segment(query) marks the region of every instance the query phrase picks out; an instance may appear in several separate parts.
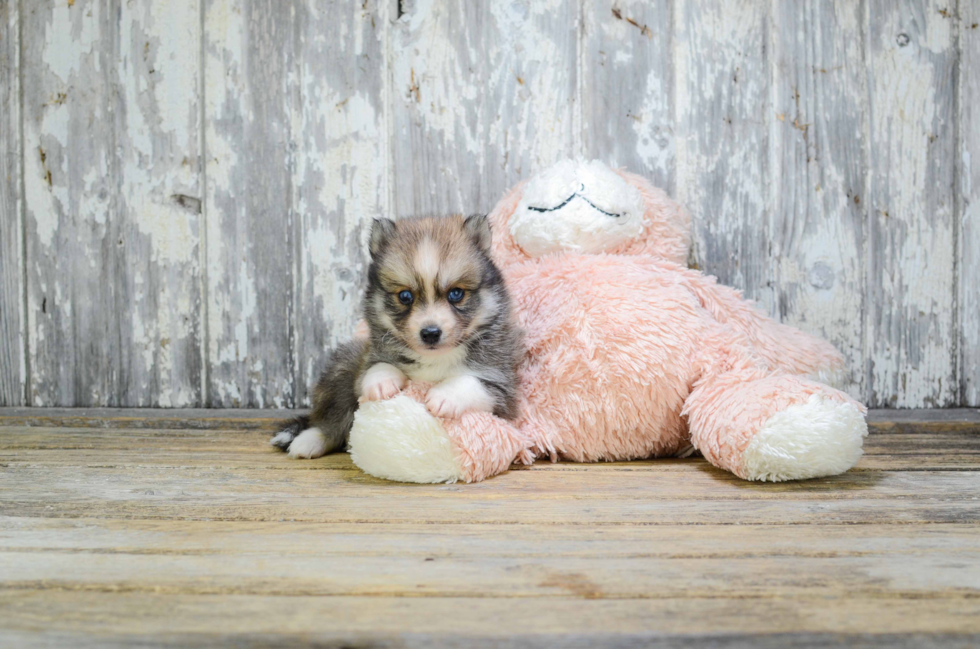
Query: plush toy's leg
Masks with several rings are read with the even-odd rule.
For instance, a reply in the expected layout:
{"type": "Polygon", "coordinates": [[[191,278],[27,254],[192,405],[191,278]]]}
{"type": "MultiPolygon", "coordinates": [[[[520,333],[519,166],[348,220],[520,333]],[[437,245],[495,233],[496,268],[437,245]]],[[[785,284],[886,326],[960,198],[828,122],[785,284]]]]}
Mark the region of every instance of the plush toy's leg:
{"type": "Polygon", "coordinates": [[[802,479],[840,474],[853,467],[862,454],[863,439],[867,433],[863,407],[840,391],[798,376],[768,375],[758,369],[742,369],[704,378],[698,382],[686,401],[684,411],[688,418],[693,443],[712,464],[730,471],[744,479],[778,481],[802,479]]]}
{"type": "Polygon", "coordinates": [[[458,419],[441,419],[430,414],[424,405],[424,390],[415,386],[391,400],[366,402],[359,407],[349,439],[349,452],[354,463],[368,474],[394,481],[425,483],[454,482],[460,480],[467,482],[479,481],[506,470],[519,454],[532,445],[512,424],[487,413],[468,412],[458,419]]]}

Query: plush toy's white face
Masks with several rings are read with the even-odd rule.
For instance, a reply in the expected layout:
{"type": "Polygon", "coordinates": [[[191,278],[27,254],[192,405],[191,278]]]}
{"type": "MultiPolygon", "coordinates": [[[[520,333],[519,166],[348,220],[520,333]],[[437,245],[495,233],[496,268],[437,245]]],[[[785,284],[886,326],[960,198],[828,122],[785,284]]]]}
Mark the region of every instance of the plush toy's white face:
{"type": "Polygon", "coordinates": [[[566,160],[560,162],[532,177],[525,187],[523,196],[510,220],[509,227],[514,240],[530,256],[539,256],[554,252],[569,251],[592,253],[607,251],[628,240],[638,237],[644,229],[644,203],[641,193],[603,163],[566,160]]]}

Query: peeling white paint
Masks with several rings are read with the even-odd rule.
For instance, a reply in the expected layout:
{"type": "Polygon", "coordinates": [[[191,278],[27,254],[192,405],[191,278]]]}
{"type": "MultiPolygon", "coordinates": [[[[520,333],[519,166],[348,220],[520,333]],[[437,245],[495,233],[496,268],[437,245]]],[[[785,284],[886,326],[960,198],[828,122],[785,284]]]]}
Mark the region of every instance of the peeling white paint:
{"type": "Polygon", "coordinates": [[[24,299],[27,289],[22,271],[25,262],[24,235],[22,178],[24,173],[21,151],[21,113],[20,58],[21,54],[20,5],[7,3],[0,17],[0,406],[25,406],[27,387],[27,355],[25,350],[27,330],[27,319],[24,307],[24,299]]]}
{"type": "Polygon", "coordinates": [[[674,92],[673,55],[671,49],[671,3],[652,3],[639,0],[586,0],[582,10],[585,26],[579,57],[581,125],[585,158],[599,159],[647,177],[670,192],[674,191],[675,121],[672,113],[674,92]]]}
{"type": "Polygon", "coordinates": [[[563,2],[466,4],[456,5],[430,0],[414,4],[407,19],[396,24],[393,33],[392,89],[394,120],[394,177],[397,214],[488,211],[504,188],[537,169],[576,152],[572,128],[576,71],[574,6],[563,2]],[[479,31],[468,28],[471,24],[481,24],[479,31]]]}
{"type": "Polygon", "coordinates": [[[360,66],[360,61],[380,60],[383,55],[383,32],[376,25],[385,24],[387,7],[377,7],[377,14],[353,9],[344,19],[336,20],[320,13],[305,30],[318,35],[314,44],[301,51],[302,63],[296,83],[307,100],[292,110],[293,132],[302,135],[293,158],[294,211],[300,223],[299,235],[302,240],[295,279],[297,294],[295,372],[297,400],[305,404],[318,376],[328,349],[350,338],[357,320],[366,267],[366,237],[371,219],[388,215],[384,208],[388,194],[387,139],[388,116],[385,111],[382,71],[360,66]],[[331,65],[330,58],[356,60],[358,65],[331,65]]]}
{"type": "Polygon", "coordinates": [[[29,286],[31,391],[34,404],[103,405],[197,405],[195,369],[198,340],[196,279],[197,215],[177,206],[171,196],[199,197],[196,169],[199,113],[196,71],[199,65],[200,12],[195,2],[161,4],[134,0],[108,15],[97,2],[73,7],[61,2],[31,11],[32,26],[44,37],[31,40],[32,56],[26,57],[24,101],[30,116],[24,122],[26,171],[24,180],[29,224],[29,286]],[[118,58],[105,66],[105,51],[118,52],[118,58]]]}
{"type": "MultiPolygon", "coordinates": [[[[49,170],[46,160],[42,162],[39,147],[25,156],[25,167],[24,175],[25,197],[38,241],[45,247],[50,248],[53,244],[58,231],[59,217],[68,204],[68,188],[60,184],[56,187],[48,184],[47,177],[49,170]]],[[[40,135],[30,123],[25,128],[25,139],[29,142],[41,142],[40,135]]],[[[53,128],[48,132],[66,134],[67,129],[63,130],[53,128]]],[[[63,112],[68,112],[66,107],[63,112]]]]}
{"type": "Polygon", "coordinates": [[[969,26],[980,23],[980,6],[975,3],[965,3],[958,8],[961,14],[959,38],[961,57],[959,73],[958,130],[961,140],[957,143],[961,163],[956,190],[959,192],[960,222],[958,258],[958,306],[960,341],[958,373],[961,389],[962,406],[980,407],[980,289],[980,174],[980,166],[972,166],[973,153],[980,155],[980,34],[969,26]]]}
{"type": "Polygon", "coordinates": [[[99,40],[98,26],[102,17],[101,13],[103,6],[97,3],[90,5],[89,10],[80,14],[77,22],[73,21],[71,10],[67,3],[54,3],[51,12],[51,19],[41,41],[45,43],[42,60],[50,72],[57,76],[67,87],[78,64],[78,57],[73,54],[79,52],[94,53],[99,40]],[[71,48],[64,46],[69,43],[73,44],[71,48]]]}
{"type": "Polygon", "coordinates": [[[670,108],[669,103],[670,93],[668,89],[663,87],[660,75],[652,71],[647,78],[646,91],[641,100],[639,110],[630,115],[636,137],[636,154],[646,168],[661,170],[671,169],[673,161],[673,141],[671,124],[663,118],[669,117],[670,108]]]}
{"type": "Polygon", "coordinates": [[[871,356],[871,384],[874,403],[900,407],[949,405],[958,399],[954,359],[949,347],[952,338],[953,268],[953,197],[945,178],[953,172],[949,156],[930,154],[930,145],[949,152],[953,146],[951,124],[952,113],[951,72],[955,54],[948,26],[933,24],[949,22],[938,11],[944,7],[932,2],[922,9],[923,15],[915,17],[889,3],[879,2],[870,7],[872,28],[871,45],[872,112],[871,116],[872,242],[872,292],[867,335],[871,356]]]}
{"type": "Polygon", "coordinates": [[[773,209],[770,252],[776,309],[783,321],[830,340],[843,352],[848,370],[841,387],[860,400],[865,394],[866,362],[864,352],[865,221],[868,198],[864,183],[866,158],[860,138],[867,126],[867,81],[861,35],[863,27],[860,5],[840,3],[818,12],[802,11],[797,1],[787,0],[774,5],[772,50],[775,60],[772,90],[771,153],[774,164],[770,190],[773,209]]]}
{"type": "Polygon", "coordinates": [[[683,133],[676,138],[677,196],[691,211],[694,222],[694,247],[699,266],[725,282],[745,290],[746,296],[760,301],[763,310],[773,313],[772,294],[766,287],[769,273],[766,240],[769,219],[768,190],[768,130],[769,66],[764,39],[767,14],[765,4],[751,3],[738,5],[721,1],[682,5],[674,13],[674,56],[676,129],[683,133]]]}
{"type": "Polygon", "coordinates": [[[183,150],[190,150],[197,146],[196,140],[198,113],[188,111],[188,107],[198,106],[199,74],[200,61],[197,55],[200,45],[200,21],[187,19],[200,16],[199,0],[153,0],[148,6],[150,15],[148,36],[155,55],[153,61],[156,79],[154,93],[158,107],[159,131],[174,136],[174,147],[183,150]]]}
{"type": "Polygon", "coordinates": [[[35,405],[124,399],[128,405],[196,406],[205,372],[212,404],[291,405],[307,393],[327,348],[351,335],[366,258],[362,238],[375,215],[487,210],[511,184],[561,157],[583,153],[644,174],[671,190],[695,215],[697,263],[760,300],[768,312],[833,341],[849,360],[849,392],[885,405],[925,406],[980,401],[980,323],[977,171],[971,166],[980,122],[980,36],[962,26],[980,20],[971,4],[960,4],[961,21],[944,16],[937,0],[918,6],[885,2],[653,3],[631,0],[465,3],[419,0],[396,22],[393,3],[325,7],[309,0],[257,14],[247,0],[132,0],[111,17],[96,3],[38,5],[25,24],[23,181],[28,243],[27,334],[35,405]],[[958,70],[959,115],[953,115],[953,64],[957,42],[963,53],[958,70]],[[60,362],[81,357],[93,336],[107,348],[85,362],[60,362]]]}
{"type": "Polygon", "coordinates": [[[185,209],[175,204],[161,204],[148,199],[141,207],[137,207],[137,224],[140,231],[150,237],[152,245],[152,261],[162,264],[173,264],[182,267],[195,264],[197,256],[198,234],[196,226],[196,218],[192,218],[185,209]]]}

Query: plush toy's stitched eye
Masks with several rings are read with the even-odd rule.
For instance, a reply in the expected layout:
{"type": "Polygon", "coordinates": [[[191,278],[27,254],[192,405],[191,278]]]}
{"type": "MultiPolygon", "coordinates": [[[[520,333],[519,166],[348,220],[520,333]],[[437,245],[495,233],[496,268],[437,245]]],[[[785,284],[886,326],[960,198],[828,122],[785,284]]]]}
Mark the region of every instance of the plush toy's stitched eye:
{"type": "Polygon", "coordinates": [[[453,288],[448,292],[447,297],[448,301],[453,304],[458,303],[463,299],[464,295],[463,289],[457,288],[453,288]]]}
{"type": "Polygon", "coordinates": [[[398,298],[401,303],[406,306],[412,304],[414,300],[414,297],[411,291],[407,290],[403,290],[398,294],[398,298]]]}

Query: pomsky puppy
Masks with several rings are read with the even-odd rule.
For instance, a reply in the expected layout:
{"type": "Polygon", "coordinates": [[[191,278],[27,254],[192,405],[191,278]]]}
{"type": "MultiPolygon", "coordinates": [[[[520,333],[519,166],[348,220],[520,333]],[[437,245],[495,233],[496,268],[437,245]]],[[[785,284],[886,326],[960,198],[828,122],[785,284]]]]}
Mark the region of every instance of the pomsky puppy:
{"type": "Polygon", "coordinates": [[[509,419],[516,417],[517,391],[516,367],[521,355],[522,341],[501,274],[490,258],[491,231],[486,215],[399,220],[376,219],[372,226],[367,290],[363,314],[369,330],[368,340],[352,340],[333,351],[313,392],[313,408],[309,414],[287,422],[270,443],[297,458],[314,458],[345,448],[359,401],[382,400],[396,396],[409,379],[433,384],[428,393],[426,407],[436,416],[454,418],[468,411],[485,411],[509,419]]]}

